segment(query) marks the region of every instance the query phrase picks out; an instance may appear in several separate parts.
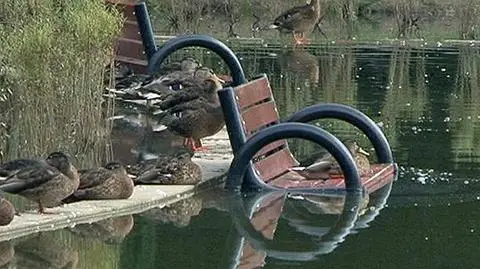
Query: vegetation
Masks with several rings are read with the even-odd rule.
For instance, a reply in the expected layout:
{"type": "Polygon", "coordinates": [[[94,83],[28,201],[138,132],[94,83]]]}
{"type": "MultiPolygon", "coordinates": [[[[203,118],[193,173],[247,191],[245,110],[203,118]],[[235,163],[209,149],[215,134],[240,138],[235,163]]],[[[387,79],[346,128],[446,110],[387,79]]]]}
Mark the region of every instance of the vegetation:
{"type": "Polygon", "coordinates": [[[0,42],[2,46],[0,53],[1,68],[0,73],[0,161],[18,157],[43,155],[50,151],[63,150],[75,157],[81,162],[98,158],[99,153],[105,153],[106,125],[104,119],[105,104],[102,98],[105,68],[111,62],[114,37],[120,32],[121,18],[116,10],[106,8],[103,0],[37,0],[35,1],[0,1],[0,42]]]}

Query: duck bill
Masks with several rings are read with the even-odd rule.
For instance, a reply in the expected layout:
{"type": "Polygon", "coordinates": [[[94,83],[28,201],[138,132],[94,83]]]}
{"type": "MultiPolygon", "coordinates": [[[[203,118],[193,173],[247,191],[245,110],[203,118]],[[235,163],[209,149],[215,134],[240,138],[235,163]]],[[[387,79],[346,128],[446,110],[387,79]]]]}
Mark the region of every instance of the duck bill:
{"type": "Polygon", "coordinates": [[[222,85],[225,84],[225,80],[224,80],[220,78],[215,74],[214,73],[212,77],[217,81],[221,83],[222,85]]]}
{"type": "Polygon", "coordinates": [[[369,156],[370,154],[368,152],[361,148],[359,148],[358,152],[364,155],[369,156]]]}

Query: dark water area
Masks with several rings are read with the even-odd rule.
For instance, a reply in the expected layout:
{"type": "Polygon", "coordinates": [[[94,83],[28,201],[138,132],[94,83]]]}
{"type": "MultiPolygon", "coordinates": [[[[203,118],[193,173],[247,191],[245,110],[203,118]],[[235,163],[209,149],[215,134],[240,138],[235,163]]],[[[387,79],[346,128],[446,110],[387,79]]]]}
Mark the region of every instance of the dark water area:
{"type": "MultiPolygon", "coordinates": [[[[480,90],[479,85],[480,52],[476,47],[440,47],[429,48],[352,46],[315,46],[295,51],[265,46],[233,46],[249,79],[263,72],[268,75],[280,113],[283,118],[308,105],[323,102],[336,102],[351,105],[361,110],[382,127],[391,145],[394,157],[399,166],[397,181],[366,197],[358,195],[304,199],[276,194],[252,194],[241,197],[230,197],[219,189],[205,192],[168,207],[133,216],[133,223],[123,221],[102,225],[117,228],[101,229],[84,228],[84,232],[59,231],[45,234],[75,251],[76,262],[70,262],[70,267],[53,266],[44,268],[237,268],[357,268],[477,268],[480,234],[480,134],[480,90]],[[261,234],[252,230],[245,218],[245,212],[252,214],[254,224],[261,228],[261,234]],[[115,236],[100,236],[106,231],[118,231],[115,236]]],[[[322,120],[314,123],[321,126],[343,139],[354,138],[366,149],[372,149],[366,137],[348,124],[331,120],[322,120]]],[[[188,50],[172,56],[180,58],[186,54],[194,56],[218,73],[227,72],[225,66],[217,56],[202,50],[188,50]]],[[[308,142],[291,140],[290,147],[300,161],[309,161],[317,157],[321,149],[308,142]]],[[[157,136],[145,135],[143,145],[168,150],[172,143],[161,144],[157,136]]],[[[118,149],[130,147],[128,137],[115,136],[115,128],[111,139],[119,141],[118,149]]],[[[132,129],[132,136],[141,134],[132,129]]]]}

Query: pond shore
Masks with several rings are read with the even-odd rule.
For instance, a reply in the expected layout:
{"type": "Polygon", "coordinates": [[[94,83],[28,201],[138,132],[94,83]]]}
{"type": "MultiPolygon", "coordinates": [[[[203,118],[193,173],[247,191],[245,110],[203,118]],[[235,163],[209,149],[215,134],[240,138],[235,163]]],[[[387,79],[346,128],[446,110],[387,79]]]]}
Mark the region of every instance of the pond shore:
{"type": "Polygon", "coordinates": [[[192,185],[140,185],[135,187],[133,195],[129,199],[121,200],[105,200],[83,201],[54,208],[49,208],[46,210],[48,214],[40,214],[32,212],[27,212],[21,213],[21,216],[15,216],[14,220],[7,226],[0,227],[0,241],[10,240],[16,238],[43,231],[49,231],[72,227],[78,224],[91,223],[106,219],[125,215],[136,214],[156,207],[160,208],[191,196],[200,191],[211,186],[220,184],[228,168],[232,157],[230,151],[226,130],[222,130],[221,132],[214,136],[205,139],[204,145],[211,149],[209,152],[196,154],[193,160],[202,167],[203,178],[202,182],[196,186],[192,185]]]}

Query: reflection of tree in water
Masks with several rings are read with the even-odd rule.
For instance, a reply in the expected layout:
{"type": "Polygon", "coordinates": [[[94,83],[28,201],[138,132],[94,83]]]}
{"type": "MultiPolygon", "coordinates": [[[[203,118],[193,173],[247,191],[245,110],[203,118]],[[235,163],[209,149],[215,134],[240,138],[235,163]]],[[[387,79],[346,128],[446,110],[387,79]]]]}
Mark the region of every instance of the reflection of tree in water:
{"type": "Polygon", "coordinates": [[[149,219],[154,222],[167,223],[171,223],[177,227],[185,227],[189,225],[191,217],[195,216],[199,214],[202,208],[202,199],[195,196],[190,197],[167,206],[161,208],[156,208],[152,209],[140,214],[140,215],[149,219]]]}
{"type": "Polygon", "coordinates": [[[426,65],[425,54],[422,50],[417,51],[407,48],[397,48],[392,51],[389,68],[389,75],[387,83],[387,94],[381,110],[381,120],[388,127],[383,130],[389,139],[390,145],[396,146],[398,136],[395,132],[400,129],[397,126],[399,119],[417,120],[427,116],[424,113],[428,99],[427,93],[426,72],[426,65]]]}
{"type": "Polygon", "coordinates": [[[124,239],[131,231],[134,225],[133,215],[127,215],[125,216],[116,217],[89,224],[79,224],[72,228],[70,228],[70,231],[79,236],[84,237],[94,238],[108,244],[120,244],[124,239]]]}
{"type": "Polygon", "coordinates": [[[457,72],[455,80],[455,94],[450,100],[450,120],[448,124],[449,128],[453,132],[452,139],[452,149],[455,166],[465,164],[469,165],[480,162],[480,141],[478,120],[478,115],[480,115],[480,108],[477,103],[480,98],[479,78],[480,66],[480,54],[479,50],[475,48],[463,47],[460,51],[458,62],[457,72]]]}

